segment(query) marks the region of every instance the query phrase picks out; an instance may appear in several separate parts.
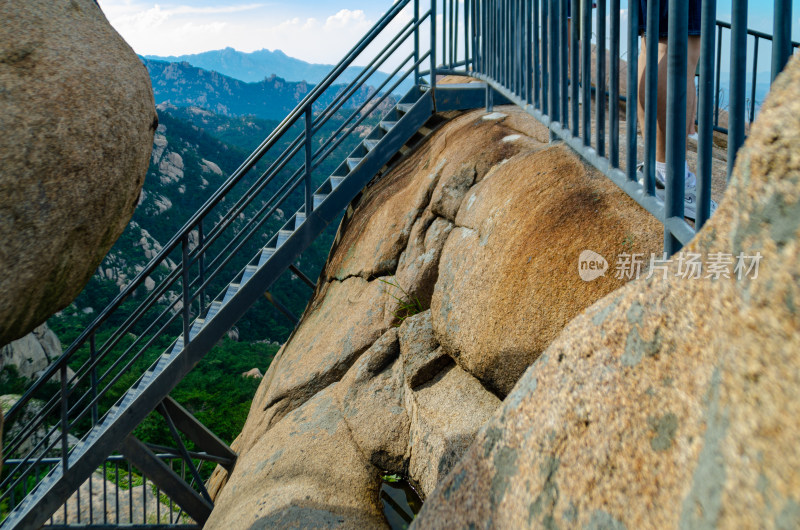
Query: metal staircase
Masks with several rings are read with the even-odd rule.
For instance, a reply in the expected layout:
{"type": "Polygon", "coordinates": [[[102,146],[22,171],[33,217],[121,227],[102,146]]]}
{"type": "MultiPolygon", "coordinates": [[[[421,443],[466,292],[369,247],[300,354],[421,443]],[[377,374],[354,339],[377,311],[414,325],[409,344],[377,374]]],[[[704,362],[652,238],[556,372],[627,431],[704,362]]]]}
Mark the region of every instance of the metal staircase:
{"type": "MultiPolygon", "coordinates": [[[[144,527],[202,526],[213,506],[196,464],[207,460],[232,469],[236,454],[169,396],[170,392],[256,301],[266,294],[277,278],[287,270],[309,282],[295,265],[300,256],[371,180],[428,132],[437,112],[482,107],[486,100],[487,86],[480,84],[436,86],[435,75],[419,70],[423,63],[435,65],[435,46],[421,55],[418,36],[424,24],[435,42],[435,2],[427,12],[420,15],[418,2],[399,0],[390,9],[318,86],[298,105],[131,282],[10,410],[5,423],[14,425],[13,433],[6,435],[4,476],[0,485],[0,505],[7,514],[1,528],[69,527],[65,501],[112,460],[136,469],[179,506],[191,519],[177,517],[167,523],[141,521],[144,527]],[[163,415],[176,447],[147,446],[130,434],[154,410],[163,415]],[[358,103],[354,96],[378,69],[387,64],[398,65],[365,102],[358,103]],[[400,24],[400,11],[413,9],[413,17],[398,30],[393,30],[384,47],[363,59],[389,24],[400,24]],[[369,62],[360,75],[346,86],[335,85],[338,76],[358,58],[369,62]],[[319,183],[316,175],[336,158],[343,161],[319,183]],[[332,102],[323,108],[317,101],[326,90],[337,90],[332,102]],[[398,99],[392,94],[411,79],[414,86],[398,99]],[[64,524],[55,523],[51,515],[64,509],[64,524]],[[190,479],[169,462],[179,458],[190,479]],[[189,452],[184,440],[190,440],[196,449],[189,452]],[[149,279],[156,283],[148,292],[145,281],[149,279]],[[347,156],[343,147],[356,144],[347,156]],[[35,397],[41,405],[31,409],[35,397]]],[[[112,525],[106,514],[94,518],[91,510],[85,525],[112,525]]]]}

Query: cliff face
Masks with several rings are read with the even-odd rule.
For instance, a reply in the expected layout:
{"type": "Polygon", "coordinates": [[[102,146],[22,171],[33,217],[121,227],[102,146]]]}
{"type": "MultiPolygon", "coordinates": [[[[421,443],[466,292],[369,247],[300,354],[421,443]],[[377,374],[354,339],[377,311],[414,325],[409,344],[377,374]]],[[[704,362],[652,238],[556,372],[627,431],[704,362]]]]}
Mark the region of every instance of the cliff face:
{"type": "Polygon", "coordinates": [[[547,144],[547,131],[521,110],[509,106],[491,114],[477,111],[452,119],[387,175],[364,191],[344,220],[314,296],[297,329],[273,361],[256,394],[245,428],[234,444],[240,458],[229,480],[219,471],[210,481],[218,499],[207,528],[343,524],[348,527],[384,525],[378,494],[381,471],[407,475],[426,496],[442,481],[523,373],[568,322],[589,305],[625,284],[627,277],[616,278],[612,269],[593,281],[582,281],[577,265],[582,251],[591,249],[613,264],[628,254],[660,252],[662,228],[606,179],[580,162],[566,147],[547,144]]]}

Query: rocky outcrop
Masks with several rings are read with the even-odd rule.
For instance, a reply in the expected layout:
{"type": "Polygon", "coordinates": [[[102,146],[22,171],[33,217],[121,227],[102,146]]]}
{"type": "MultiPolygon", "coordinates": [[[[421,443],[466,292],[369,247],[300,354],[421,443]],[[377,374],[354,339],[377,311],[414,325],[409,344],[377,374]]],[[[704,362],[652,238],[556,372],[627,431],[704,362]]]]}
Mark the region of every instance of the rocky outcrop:
{"type": "Polygon", "coordinates": [[[212,482],[216,496],[215,509],[205,527],[250,526],[384,525],[378,494],[381,473],[398,473],[409,478],[423,496],[431,494],[468,448],[481,427],[501,405],[502,397],[572,316],[627,281],[608,275],[591,283],[581,281],[576,266],[580,251],[588,246],[612,260],[624,252],[656,252],[661,245],[661,227],[611,184],[578,161],[566,148],[547,144],[547,131],[521,110],[508,107],[489,115],[480,110],[455,118],[363,192],[344,219],[315,294],[296,330],[274,359],[256,393],[246,425],[235,443],[240,457],[229,479],[218,468],[212,482]]]}
{"type": "MultiPolygon", "coordinates": [[[[63,353],[60,341],[53,331],[46,324],[42,324],[23,338],[13,341],[0,349],[0,370],[7,366],[14,366],[19,376],[35,380],[43,370],[63,353]]],[[[75,373],[68,367],[69,377],[75,373]]]]}
{"type": "Polygon", "coordinates": [[[124,229],[135,207],[148,165],[157,120],[148,75],[140,60],[109,24],[93,0],[58,2],[34,0],[26,2],[4,2],[0,8],[0,86],[0,128],[4,133],[0,142],[0,270],[0,346],[23,336],[67,304],[80,292],[106,253],[124,229]]]}
{"type": "Polygon", "coordinates": [[[795,57],[775,85],[738,157],[733,179],[718,211],[693,242],[659,274],[634,282],[611,294],[571,322],[525,374],[455,468],[432,495],[415,522],[415,528],[487,527],[688,528],[796,528],[800,523],[800,453],[796,444],[800,431],[800,315],[796,309],[800,294],[800,156],[800,59],[795,57]],[[686,272],[686,263],[692,255],[705,267],[697,278],[686,272]]]}

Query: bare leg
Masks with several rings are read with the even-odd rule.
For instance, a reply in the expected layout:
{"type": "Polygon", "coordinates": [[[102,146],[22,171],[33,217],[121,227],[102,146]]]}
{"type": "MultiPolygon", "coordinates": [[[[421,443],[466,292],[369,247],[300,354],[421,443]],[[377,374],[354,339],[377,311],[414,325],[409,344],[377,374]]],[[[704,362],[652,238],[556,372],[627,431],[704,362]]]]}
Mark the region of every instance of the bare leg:
{"type": "MultiPolygon", "coordinates": [[[[666,98],[667,76],[667,39],[660,39],[658,47],[658,68],[656,134],[656,162],[665,162],[666,124],[666,98]]],[[[644,136],[645,130],[644,126],[645,108],[645,97],[646,49],[646,40],[643,37],[638,64],[639,85],[638,92],[638,117],[640,129],[644,136]]]]}
{"type": "Polygon", "coordinates": [[[700,36],[688,36],[687,73],[687,135],[697,132],[695,124],[697,107],[696,98],[697,100],[696,88],[694,82],[695,74],[700,55],[700,36]]]}
{"type": "MultiPolygon", "coordinates": [[[[667,52],[667,39],[660,39],[658,46],[658,84],[656,130],[656,161],[665,163],[666,141],[667,89],[667,71],[668,67],[667,52]]],[[[700,55],[700,36],[690,36],[688,42],[687,67],[687,80],[686,133],[690,134],[694,129],[694,125],[696,106],[696,94],[694,82],[694,75],[700,55]]],[[[640,129],[644,132],[645,75],[646,67],[646,48],[645,39],[643,39],[639,60],[639,89],[638,114],[640,129]]]]}

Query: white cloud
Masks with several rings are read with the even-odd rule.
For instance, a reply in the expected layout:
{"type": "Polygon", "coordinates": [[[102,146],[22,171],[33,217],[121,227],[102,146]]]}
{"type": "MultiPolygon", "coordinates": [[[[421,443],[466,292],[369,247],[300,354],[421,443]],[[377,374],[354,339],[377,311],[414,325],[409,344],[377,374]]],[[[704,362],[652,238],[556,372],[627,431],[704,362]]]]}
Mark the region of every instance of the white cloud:
{"type": "Polygon", "coordinates": [[[311,62],[336,63],[374,23],[362,9],[341,9],[336,12],[314,17],[287,16],[286,12],[278,12],[273,4],[255,3],[198,7],[187,5],[163,5],[141,0],[100,0],[100,4],[110,22],[137,52],[144,55],[180,55],[230,47],[247,52],[262,49],[280,49],[289,55],[311,62]]]}

